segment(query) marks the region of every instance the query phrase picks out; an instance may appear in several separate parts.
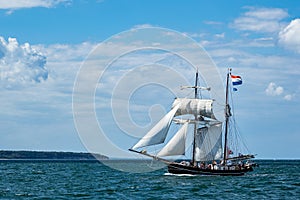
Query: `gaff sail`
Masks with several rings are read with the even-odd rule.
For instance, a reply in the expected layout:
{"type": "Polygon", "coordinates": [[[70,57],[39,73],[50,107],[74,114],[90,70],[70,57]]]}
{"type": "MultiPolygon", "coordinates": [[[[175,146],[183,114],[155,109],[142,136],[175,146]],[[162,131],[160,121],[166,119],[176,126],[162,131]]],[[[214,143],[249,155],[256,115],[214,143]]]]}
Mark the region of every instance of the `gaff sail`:
{"type": "Polygon", "coordinates": [[[244,163],[243,160],[249,160],[255,156],[249,154],[245,155],[239,153],[238,156],[231,157],[229,152],[227,152],[228,144],[234,144],[228,142],[235,138],[228,137],[229,133],[229,125],[231,113],[228,99],[229,97],[229,83],[230,77],[238,79],[240,85],[242,82],[241,77],[231,75],[231,69],[228,70],[226,81],[226,98],[225,105],[218,101],[218,105],[223,105],[225,110],[224,114],[225,120],[218,116],[220,111],[216,106],[213,99],[199,99],[197,90],[202,88],[198,86],[198,70],[196,74],[195,86],[186,86],[186,88],[195,88],[195,98],[176,98],[173,103],[171,111],[166,115],[129,151],[141,154],[163,162],[168,165],[168,172],[175,174],[189,174],[212,175],[243,175],[247,172],[253,171],[253,167],[257,166],[255,163],[249,162],[244,163]],[[181,126],[171,139],[165,143],[165,141],[172,121],[176,124],[180,124],[181,126]],[[166,143],[157,147],[161,150],[157,153],[147,153],[153,148],[134,150],[139,148],[158,144],[166,143]],[[163,158],[169,156],[180,156],[181,159],[173,161],[163,158]],[[186,145],[190,143],[193,138],[192,149],[189,149],[186,145]],[[193,127],[193,131],[188,129],[189,124],[193,127]],[[188,159],[181,160],[183,155],[188,159]],[[222,125],[224,125],[223,134],[222,133],[222,125]],[[232,164],[227,164],[229,159],[232,164]],[[188,130],[190,133],[188,136],[188,130]]]}
{"type": "Polygon", "coordinates": [[[219,123],[209,127],[199,128],[195,136],[195,161],[207,161],[218,160],[222,158],[222,125],[223,124],[219,123]]]}

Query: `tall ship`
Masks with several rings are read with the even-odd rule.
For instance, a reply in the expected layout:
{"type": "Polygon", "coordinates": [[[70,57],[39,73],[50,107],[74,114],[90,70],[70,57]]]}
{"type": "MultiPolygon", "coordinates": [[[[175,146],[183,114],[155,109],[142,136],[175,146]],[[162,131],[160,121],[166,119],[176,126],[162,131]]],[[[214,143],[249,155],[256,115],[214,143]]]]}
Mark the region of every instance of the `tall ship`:
{"type": "Polygon", "coordinates": [[[143,137],[132,147],[129,151],[153,158],[166,164],[169,173],[178,174],[234,176],[243,175],[248,172],[251,172],[256,165],[253,161],[254,155],[250,154],[235,126],[235,119],[229,102],[233,102],[231,92],[237,90],[234,86],[242,84],[242,80],[240,76],[231,75],[231,69],[228,69],[226,80],[225,102],[223,102],[224,114],[224,121],[218,121],[213,112],[214,103],[218,103],[211,99],[199,98],[199,90],[205,89],[210,91],[210,88],[205,88],[198,85],[199,81],[198,69],[197,71],[194,86],[185,86],[194,90],[194,98],[175,98],[170,111],[143,137]],[[172,134],[169,127],[173,124],[179,125],[178,132],[172,134]],[[158,146],[162,148],[153,153],[153,146],[156,150],[158,146]],[[173,136],[167,142],[166,139],[169,134],[173,136]],[[176,156],[184,157],[186,159],[176,159],[176,156]]]}

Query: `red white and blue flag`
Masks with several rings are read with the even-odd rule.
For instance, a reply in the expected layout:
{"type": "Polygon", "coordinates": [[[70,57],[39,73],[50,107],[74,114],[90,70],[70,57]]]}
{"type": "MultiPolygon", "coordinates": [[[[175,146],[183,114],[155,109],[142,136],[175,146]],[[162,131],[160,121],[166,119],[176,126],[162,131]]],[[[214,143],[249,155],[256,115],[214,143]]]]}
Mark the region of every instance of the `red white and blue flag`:
{"type": "Polygon", "coordinates": [[[232,84],[235,85],[241,85],[242,84],[242,80],[241,76],[231,75],[232,84]]]}

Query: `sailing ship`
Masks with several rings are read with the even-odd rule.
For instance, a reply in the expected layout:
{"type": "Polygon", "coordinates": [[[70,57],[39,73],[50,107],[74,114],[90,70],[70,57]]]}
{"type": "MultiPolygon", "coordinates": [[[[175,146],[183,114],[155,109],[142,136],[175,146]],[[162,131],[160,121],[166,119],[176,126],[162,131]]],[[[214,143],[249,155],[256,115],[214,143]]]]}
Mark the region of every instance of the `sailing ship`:
{"type": "Polygon", "coordinates": [[[178,174],[209,175],[230,175],[232,176],[243,175],[247,172],[253,171],[253,168],[258,165],[252,161],[254,155],[248,153],[242,154],[236,142],[232,141],[238,137],[233,136],[236,129],[230,125],[235,122],[229,101],[229,93],[232,91],[230,85],[238,85],[242,83],[241,76],[235,76],[231,74],[231,69],[228,69],[226,80],[226,92],[224,108],[224,121],[217,120],[213,111],[214,100],[199,98],[198,91],[202,89],[210,90],[211,89],[198,86],[198,69],[196,75],[195,85],[185,87],[194,89],[194,98],[176,98],[172,105],[172,109],[143,137],[128,151],[130,151],[150,157],[166,164],[169,173],[178,174]],[[172,123],[179,124],[180,128],[168,142],[162,147],[158,153],[152,153],[147,151],[147,147],[156,146],[160,144],[164,144],[170,129],[172,123]],[[192,148],[187,148],[188,134],[192,134],[191,145],[192,148]],[[186,156],[188,159],[172,160],[173,156],[186,156]],[[188,153],[192,155],[188,158],[188,153]],[[232,151],[235,149],[235,153],[232,151]]]}

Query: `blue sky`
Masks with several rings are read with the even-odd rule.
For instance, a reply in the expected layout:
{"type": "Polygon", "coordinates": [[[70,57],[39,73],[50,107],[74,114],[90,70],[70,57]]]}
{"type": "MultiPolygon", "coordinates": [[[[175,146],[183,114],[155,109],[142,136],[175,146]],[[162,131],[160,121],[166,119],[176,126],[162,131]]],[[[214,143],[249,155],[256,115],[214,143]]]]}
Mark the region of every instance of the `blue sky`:
{"type": "MultiPolygon", "coordinates": [[[[296,148],[300,139],[299,123],[300,123],[299,105],[300,91],[300,39],[300,3],[292,0],[284,1],[248,1],[242,0],[213,2],[209,1],[123,1],[105,0],[101,1],[69,0],[33,0],[29,3],[24,1],[0,1],[0,37],[1,101],[0,124],[1,128],[0,149],[10,149],[74,151],[86,151],[77,133],[73,119],[72,102],[72,92],[76,75],[86,57],[98,44],[116,34],[137,27],[161,27],[175,30],[185,34],[204,47],[223,75],[229,65],[233,67],[235,73],[243,77],[244,83],[234,95],[237,101],[235,108],[240,129],[251,151],[258,154],[258,158],[299,158],[300,150],[296,148]]],[[[108,119],[102,118],[107,113],[96,113],[102,123],[107,125],[104,129],[113,131],[115,135],[122,134],[118,127],[112,127],[108,119]]],[[[118,75],[108,72],[107,83],[110,89],[112,80],[118,80],[118,75]]],[[[98,101],[108,96],[98,88],[98,101]]],[[[145,101],[143,111],[148,110],[152,102],[145,101]]],[[[141,93],[136,92],[136,98],[141,100],[141,93]]],[[[147,116],[144,122],[139,118],[141,124],[147,124],[147,116]]],[[[128,139],[128,145],[132,146],[132,140],[128,139]]],[[[122,68],[116,62],[117,70],[122,68]]],[[[160,57],[150,52],[153,57],[160,57]]],[[[163,61],[172,63],[169,59],[163,61]]],[[[134,113],[134,117],[140,114],[134,113]]],[[[104,99],[103,108],[106,104],[104,99]]]]}

